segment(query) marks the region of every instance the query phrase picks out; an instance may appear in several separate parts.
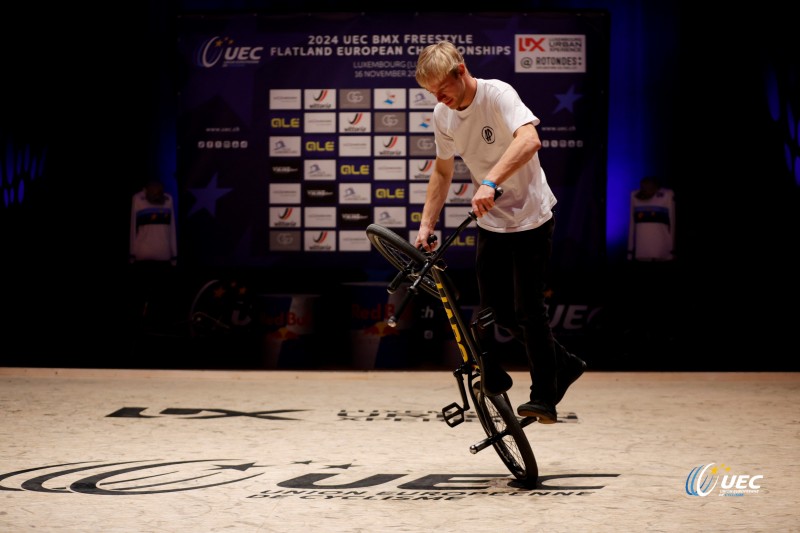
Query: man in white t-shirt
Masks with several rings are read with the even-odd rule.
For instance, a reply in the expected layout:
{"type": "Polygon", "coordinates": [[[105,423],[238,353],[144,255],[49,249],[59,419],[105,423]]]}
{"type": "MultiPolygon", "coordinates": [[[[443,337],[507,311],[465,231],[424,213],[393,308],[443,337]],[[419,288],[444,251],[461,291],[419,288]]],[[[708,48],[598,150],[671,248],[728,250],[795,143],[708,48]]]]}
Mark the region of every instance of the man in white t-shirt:
{"type": "Polygon", "coordinates": [[[637,339],[648,353],[666,349],[674,338],[676,329],[675,316],[676,294],[680,293],[680,287],[677,283],[678,278],[676,252],[676,203],[673,189],[662,186],[656,176],[645,176],[640,181],[640,188],[631,192],[630,201],[628,252],[628,274],[624,288],[626,298],[626,308],[630,314],[626,321],[631,339],[637,339]]]}
{"type": "Polygon", "coordinates": [[[675,199],[673,190],[660,186],[657,178],[653,176],[647,176],[641,179],[639,189],[631,192],[630,207],[628,250],[628,259],[636,261],[673,261],[675,257],[675,199]]]}
{"type": "MultiPolygon", "coordinates": [[[[424,48],[419,56],[416,71],[417,83],[438,98],[433,114],[436,155],[435,165],[428,184],[425,203],[415,244],[431,251],[436,245],[427,243],[433,233],[453,178],[456,154],[463,160],[471,172],[475,188],[471,203],[478,225],[476,267],[481,309],[493,309],[496,322],[511,331],[525,345],[531,373],[530,401],[518,406],[520,416],[536,416],[541,424],[557,422],[556,407],[570,385],[585,371],[586,363],[568,352],[552,335],[545,301],[546,273],[551,253],[556,199],[548,184],[538,156],[541,144],[536,127],[540,121],[523,102],[513,87],[499,80],[474,78],[469,72],[462,55],[451,42],[442,41],[424,48]],[[501,185],[504,192],[495,202],[496,188],[501,185]]],[[[502,393],[512,386],[511,378],[490,354],[483,361],[487,393],[502,393]]],[[[493,341],[493,334],[481,339],[482,347],[493,341]]]]}

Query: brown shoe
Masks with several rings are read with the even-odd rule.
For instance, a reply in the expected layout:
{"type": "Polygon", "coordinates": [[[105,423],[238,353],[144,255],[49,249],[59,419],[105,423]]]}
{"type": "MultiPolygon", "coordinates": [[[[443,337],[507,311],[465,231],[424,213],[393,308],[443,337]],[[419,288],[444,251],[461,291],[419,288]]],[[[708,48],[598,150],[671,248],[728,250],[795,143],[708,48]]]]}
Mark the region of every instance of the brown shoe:
{"type": "Polygon", "coordinates": [[[532,400],[519,406],[517,412],[520,416],[527,417],[536,417],[539,423],[548,424],[552,424],[557,422],[557,413],[555,407],[550,403],[538,400],[532,400]]]}

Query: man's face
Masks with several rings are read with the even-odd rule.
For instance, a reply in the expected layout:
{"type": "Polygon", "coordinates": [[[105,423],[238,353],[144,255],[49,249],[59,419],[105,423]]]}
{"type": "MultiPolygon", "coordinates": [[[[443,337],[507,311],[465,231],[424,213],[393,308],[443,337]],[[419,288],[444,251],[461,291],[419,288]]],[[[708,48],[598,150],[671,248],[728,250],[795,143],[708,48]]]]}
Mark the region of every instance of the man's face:
{"type": "Polygon", "coordinates": [[[442,81],[432,83],[424,88],[435,96],[437,100],[452,109],[458,109],[464,100],[466,88],[459,69],[454,75],[447,75],[442,81]]]}

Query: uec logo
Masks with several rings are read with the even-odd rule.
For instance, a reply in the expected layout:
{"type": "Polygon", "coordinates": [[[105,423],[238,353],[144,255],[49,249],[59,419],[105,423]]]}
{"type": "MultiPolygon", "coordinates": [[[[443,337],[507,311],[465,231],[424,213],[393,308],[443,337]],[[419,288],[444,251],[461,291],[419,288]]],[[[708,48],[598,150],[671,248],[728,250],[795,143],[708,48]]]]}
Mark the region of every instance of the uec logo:
{"type": "Polygon", "coordinates": [[[688,495],[703,497],[708,496],[720,482],[720,492],[737,491],[745,491],[758,492],[761,486],[755,482],[763,478],[763,475],[729,475],[725,474],[720,477],[719,473],[721,469],[728,471],[731,469],[722,464],[718,469],[713,462],[708,464],[695,467],[687,476],[685,490],[688,495]]]}
{"type": "Polygon", "coordinates": [[[197,55],[197,64],[202,67],[209,68],[216,66],[221,61],[226,62],[259,63],[264,47],[248,47],[234,46],[235,39],[228,37],[214,36],[206,41],[200,48],[197,55]]]}

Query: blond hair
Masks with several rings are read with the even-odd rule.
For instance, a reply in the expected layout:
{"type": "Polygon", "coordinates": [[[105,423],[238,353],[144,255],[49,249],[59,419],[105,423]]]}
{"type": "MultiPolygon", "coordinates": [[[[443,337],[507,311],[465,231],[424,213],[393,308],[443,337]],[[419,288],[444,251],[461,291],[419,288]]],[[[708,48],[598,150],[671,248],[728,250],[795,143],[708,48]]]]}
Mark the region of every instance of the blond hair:
{"type": "Polygon", "coordinates": [[[448,41],[440,41],[426,47],[420,52],[417,63],[415,77],[418,84],[424,88],[427,84],[440,81],[447,75],[456,76],[459,65],[465,62],[462,55],[452,43],[448,41]]]}

